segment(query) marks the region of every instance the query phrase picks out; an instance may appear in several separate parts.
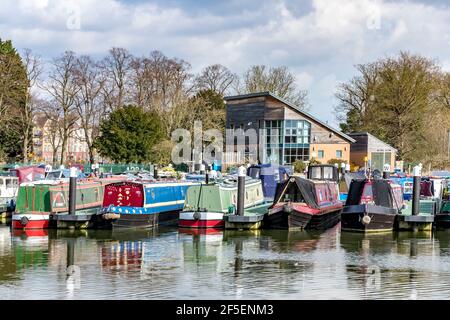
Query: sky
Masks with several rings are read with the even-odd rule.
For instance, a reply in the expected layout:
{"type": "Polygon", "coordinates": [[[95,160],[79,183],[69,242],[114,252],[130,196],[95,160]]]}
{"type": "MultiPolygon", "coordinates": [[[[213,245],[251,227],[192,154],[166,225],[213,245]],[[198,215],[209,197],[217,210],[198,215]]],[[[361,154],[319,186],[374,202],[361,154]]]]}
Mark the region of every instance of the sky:
{"type": "Polygon", "coordinates": [[[337,121],[333,110],[337,103],[335,96],[336,86],[340,83],[348,81],[356,74],[355,65],[398,54],[401,50],[423,55],[436,60],[446,70],[450,71],[450,5],[447,1],[393,0],[211,0],[157,0],[151,1],[134,0],[0,0],[0,38],[12,40],[15,47],[19,49],[29,48],[49,61],[66,50],[72,50],[78,53],[101,57],[112,47],[125,47],[137,57],[159,49],[167,56],[180,58],[190,62],[193,72],[198,72],[207,65],[218,63],[241,75],[250,65],[263,64],[271,66],[287,65],[296,76],[298,87],[309,91],[310,113],[336,127],[337,121]]]}

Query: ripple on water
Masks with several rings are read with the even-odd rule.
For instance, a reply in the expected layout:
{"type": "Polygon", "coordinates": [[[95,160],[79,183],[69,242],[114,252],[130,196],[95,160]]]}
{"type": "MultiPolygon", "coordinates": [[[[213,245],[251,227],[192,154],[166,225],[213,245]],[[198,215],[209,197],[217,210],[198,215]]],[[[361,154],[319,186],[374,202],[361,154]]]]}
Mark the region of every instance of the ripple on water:
{"type": "Polygon", "coordinates": [[[380,235],[340,234],[338,227],[322,233],[275,231],[263,231],[255,233],[223,232],[212,234],[197,234],[175,229],[157,229],[140,233],[132,232],[109,233],[92,231],[76,236],[60,232],[43,237],[12,236],[7,226],[0,226],[0,292],[5,299],[226,299],[450,299],[450,233],[437,233],[433,235],[389,234],[380,235]],[[69,268],[73,273],[68,275],[68,263],[73,263],[77,268],[69,268]]]}

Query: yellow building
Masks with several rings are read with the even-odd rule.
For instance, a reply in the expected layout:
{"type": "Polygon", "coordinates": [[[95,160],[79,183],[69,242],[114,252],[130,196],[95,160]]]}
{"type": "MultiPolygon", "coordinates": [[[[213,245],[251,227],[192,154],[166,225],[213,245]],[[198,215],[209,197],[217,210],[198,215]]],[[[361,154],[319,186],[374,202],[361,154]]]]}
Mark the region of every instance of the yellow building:
{"type": "Polygon", "coordinates": [[[366,166],[370,167],[372,169],[378,169],[379,171],[383,171],[383,165],[388,164],[392,172],[394,170],[396,162],[397,149],[396,149],[367,132],[356,132],[348,134],[357,141],[351,146],[350,161],[352,165],[362,168],[366,166]]]}

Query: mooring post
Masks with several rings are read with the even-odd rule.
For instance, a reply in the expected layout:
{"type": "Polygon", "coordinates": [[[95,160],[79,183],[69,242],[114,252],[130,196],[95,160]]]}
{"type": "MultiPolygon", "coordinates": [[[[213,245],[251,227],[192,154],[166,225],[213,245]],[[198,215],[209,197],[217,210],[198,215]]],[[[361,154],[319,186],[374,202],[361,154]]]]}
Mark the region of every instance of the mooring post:
{"type": "Polygon", "coordinates": [[[421,174],[421,170],[419,166],[415,166],[413,169],[413,189],[412,210],[412,215],[419,215],[420,197],[420,190],[421,174]]]}
{"type": "Polygon", "coordinates": [[[206,165],[205,180],[206,184],[210,183],[209,182],[209,165],[206,165]]]}
{"type": "Polygon", "coordinates": [[[390,166],[389,164],[385,164],[383,168],[383,179],[387,179],[386,180],[390,178],[390,166]]]}
{"type": "Polygon", "coordinates": [[[156,165],[154,165],[153,170],[154,168],[153,173],[153,174],[155,181],[158,177],[158,170],[156,165]]]}
{"type": "Polygon", "coordinates": [[[69,215],[75,215],[76,207],[76,195],[77,175],[77,169],[76,167],[72,167],[70,168],[69,189],[69,215]]]}
{"type": "Polygon", "coordinates": [[[243,216],[244,215],[244,211],[245,191],[245,187],[246,169],[243,165],[238,168],[238,185],[237,206],[237,215],[243,216]]]}

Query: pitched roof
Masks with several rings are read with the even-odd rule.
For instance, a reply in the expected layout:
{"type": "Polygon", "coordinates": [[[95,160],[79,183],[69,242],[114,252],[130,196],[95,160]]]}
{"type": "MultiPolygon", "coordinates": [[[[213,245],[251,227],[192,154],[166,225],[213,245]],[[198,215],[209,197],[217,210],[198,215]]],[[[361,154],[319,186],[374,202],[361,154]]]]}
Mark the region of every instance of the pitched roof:
{"type": "Polygon", "coordinates": [[[325,127],[336,134],[353,143],[357,141],[356,140],[347,135],[340,131],[332,127],[320,120],[308,113],[302,110],[296,105],[274,94],[269,91],[264,91],[266,92],[261,92],[245,94],[241,95],[229,96],[224,97],[224,100],[228,101],[245,99],[249,98],[262,97],[269,96],[277,100],[278,100],[302,115],[321,125],[325,127]]]}
{"type": "Polygon", "coordinates": [[[395,150],[397,153],[398,151],[398,150],[385,142],[381,140],[375,136],[371,134],[368,132],[353,132],[348,134],[350,135],[348,136],[356,136],[365,135],[369,136],[383,144],[389,148],[395,150]]]}

